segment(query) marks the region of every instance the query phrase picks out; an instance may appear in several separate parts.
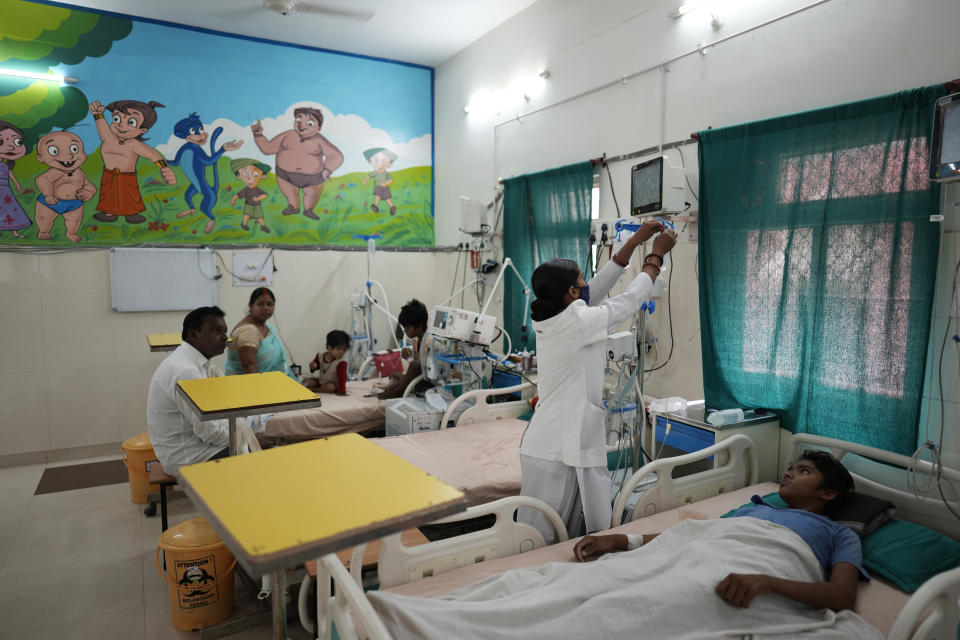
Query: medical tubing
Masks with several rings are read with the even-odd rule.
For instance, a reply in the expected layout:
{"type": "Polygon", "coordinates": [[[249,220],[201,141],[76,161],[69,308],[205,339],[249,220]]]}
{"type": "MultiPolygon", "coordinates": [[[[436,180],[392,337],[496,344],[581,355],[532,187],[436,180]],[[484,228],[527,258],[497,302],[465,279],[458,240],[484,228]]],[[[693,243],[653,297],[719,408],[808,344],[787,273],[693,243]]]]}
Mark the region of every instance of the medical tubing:
{"type": "MultiPolygon", "coordinates": [[[[369,291],[365,291],[365,296],[372,304],[383,312],[392,320],[396,323],[400,323],[398,319],[389,312],[389,304],[387,296],[382,284],[375,280],[370,280],[369,282],[377,285],[380,289],[387,307],[385,308],[378,303],[370,296],[369,291]]],[[[397,348],[401,348],[396,336],[395,331],[391,330],[389,332],[397,348]]]]}
{"type": "MultiPolygon", "coordinates": [[[[389,317],[393,318],[392,314],[390,313],[389,302],[385,289],[379,281],[371,279],[370,281],[378,286],[384,298],[385,312],[389,317]]],[[[397,348],[401,348],[401,345],[398,340],[396,335],[396,331],[391,328],[390,333],[397,348]]],[[[396,317],[395,321],[398,325],[400,320],[396,317]]],[[[372,326],[371,328],[371,336],[372,334],[372,326]]]]}
{"type": "MultiPolygon", "coordinates": [[[[641,368],[636,366],[625,384],[623,384],[619,395],[615,403],[615,408],[622,409],[623,405],[623,399],[628,389],[632,388],[636,382],[637,374],[641,368]]],[[[620,448],[623,439],[618,428],[618,449],[621,453],[618,457],[617,468],[619,468],[620,461],[623,457],[623,452],[620,448]]],[[[620,367],[617,384],[620,389],[620,381],[622,378],[623,369],[620,367]]],[[[607,412],[610,413],[612,408],[608,405],[607,412]]],[[[641,406],[638,402],[637,409],[641,406]]],[[[625,477],[626,466],[624,469],[624,475],[625,477]]],[[[621,413],[617,415],[622,415],[622,411],[621,413]]]]}
{"type": "Polygon", "coordinates": [[[477,279],[467,284],[459,289],[454,293],[446,299],[438,304],[437,306],[444,306],[453,301],[453,299],[467,288],[482,281],[484,278],[477,278],[477,279]]]}
{"type": "MultiPolygon", "coordinates": [[[[943,362],[946,345],[950,331],[952,319],[948,319],[945,326],[939,358],[938,371],[938,383],[940,394],[940,419],[941,423],[939,441],[935,452],[935,476],[939,495],[947,508],[955,518],[960,519],[960,515],[953,508],[945,496],[942,485],[942,463],[940,457],[942,451],[945,428],[945,403],[943,389],[943,362]]],[[[958,261],[955,268],[952,285],[950,291],[955,292],[957,288],[958,276],[960,276],[960,261],[958,261]]]]}
{"type": "Polygon", "coordinates": [[[505,337],[507,341],[507,348],[502,358],[498,360],[499,364],[505,362],[512,351],[512,340],[509,334],[504,327],[495,326],[501,330],[503,337],[505,337]]]}

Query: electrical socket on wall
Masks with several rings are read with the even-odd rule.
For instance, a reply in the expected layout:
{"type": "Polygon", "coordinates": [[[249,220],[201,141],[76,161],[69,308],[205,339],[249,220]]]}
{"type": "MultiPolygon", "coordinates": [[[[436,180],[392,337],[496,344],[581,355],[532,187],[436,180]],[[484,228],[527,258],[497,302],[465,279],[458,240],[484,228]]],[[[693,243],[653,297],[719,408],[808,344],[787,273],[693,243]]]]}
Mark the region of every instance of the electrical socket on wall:
{"type": "Polygon", "coordinates": [[[234,253],[233,258],[233,286],[272,286],[274,273],[273,256],[268,253],[234,253]]]}

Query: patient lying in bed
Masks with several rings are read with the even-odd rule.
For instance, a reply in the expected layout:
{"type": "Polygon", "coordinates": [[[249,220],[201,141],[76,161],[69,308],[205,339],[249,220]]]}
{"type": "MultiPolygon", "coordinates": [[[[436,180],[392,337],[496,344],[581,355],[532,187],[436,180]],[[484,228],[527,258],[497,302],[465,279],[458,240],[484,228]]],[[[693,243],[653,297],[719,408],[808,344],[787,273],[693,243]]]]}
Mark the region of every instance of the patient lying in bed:
{"type": "Polygon", "coordinates": [[[859,538],[852,532],[824,515],[853,488],[852,479],[840,463],[819,452],[807,452],[786,472],[780,494],[790,509],[775,509],[759,501],[740,510],[735,518],[683,522],[660,534],[634,538],[621,535],[587,536],[573,548],[577,560],[601,560],[587,563],[557,563],[499,574],[435,599],[415,598],[386,593],[367,594],[395,638],[469,637],[473,638],[606,637],[624,633],[640,637],[700,638],[743,634],[829,638],[841,637],[882,638],[881,634],[850,610],[855,605],[858,574],[863,574],[859,538]]]}

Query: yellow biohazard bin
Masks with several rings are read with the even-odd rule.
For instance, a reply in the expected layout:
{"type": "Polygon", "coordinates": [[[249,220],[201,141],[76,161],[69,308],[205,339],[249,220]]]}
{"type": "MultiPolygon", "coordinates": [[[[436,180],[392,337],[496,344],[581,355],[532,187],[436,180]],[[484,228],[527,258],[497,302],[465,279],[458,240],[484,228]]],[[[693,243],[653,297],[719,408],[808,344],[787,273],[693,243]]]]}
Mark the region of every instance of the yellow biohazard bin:
{"type": "Polygon", "coordinates": [[[171,527],[161,534],[156,555],[157,570],[167,583],[170,601],[172,626],[179,630],[195,630],[225,621],[232,615],[233,609],[235,559],[233,555],[204,518],[198,517],[171,527]],[[162,568],[160,557],[161,550],[165,552],[166,570],[162,568]]]}
{"type": "Polygon", "coordinates": [[[152,492],[159,492],[159,485],[150,485],[149,480],[149,470],[148,465],[158,460],[154,451],[148,433],[143,433],[124,441],[122,447],[122,460],[128,471],[131,495],[131,501],[138,504],[146,504],[148,500],[147,495],[152,492]]]}

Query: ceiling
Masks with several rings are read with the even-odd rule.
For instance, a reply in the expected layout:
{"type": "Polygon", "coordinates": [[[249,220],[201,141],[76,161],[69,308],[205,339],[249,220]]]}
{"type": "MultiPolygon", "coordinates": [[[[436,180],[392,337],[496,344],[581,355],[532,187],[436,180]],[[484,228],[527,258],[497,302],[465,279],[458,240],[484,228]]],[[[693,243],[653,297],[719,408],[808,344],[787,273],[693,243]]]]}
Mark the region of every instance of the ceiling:
{"type": "Polygon", "coordinates": [[[261,0],[67,0],[72,4],[219,31],[414,63],[434,67],[440,64],[503,22],[532,4],[536,0],[302,0],[303,10],[282,15],[264,7],[261,0]],[[352,13],[352,17],[336,14],[337,9],[352,13]],[[317,12],[317,8],[330,8],[333,12],[317,12]]]}

